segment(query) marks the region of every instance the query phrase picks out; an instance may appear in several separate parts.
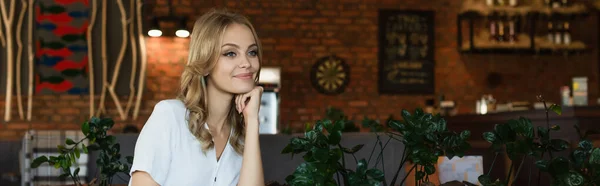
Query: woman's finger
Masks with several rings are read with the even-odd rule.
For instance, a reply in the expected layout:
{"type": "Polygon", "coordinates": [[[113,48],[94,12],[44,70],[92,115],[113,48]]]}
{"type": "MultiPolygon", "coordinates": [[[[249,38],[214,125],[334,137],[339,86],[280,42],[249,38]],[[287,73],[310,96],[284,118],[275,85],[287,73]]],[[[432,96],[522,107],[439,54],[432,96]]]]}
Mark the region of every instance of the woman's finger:
{"type": "Polygon", "coordinates": [[[235,103],[236,109],[238,112],[239,113],[241,113],[240,106],[240,99],[241,95],[237,95],[235,99],[235,103]]]}
{"type": "Polygon", "coordinates": [[[250,95],[250,93],[246,93],[248,94],[244,94],[241,101],[241,105],[242,107],[241,109],[243,112],[246,106],[247,100],[249,99],[250,95]]]}

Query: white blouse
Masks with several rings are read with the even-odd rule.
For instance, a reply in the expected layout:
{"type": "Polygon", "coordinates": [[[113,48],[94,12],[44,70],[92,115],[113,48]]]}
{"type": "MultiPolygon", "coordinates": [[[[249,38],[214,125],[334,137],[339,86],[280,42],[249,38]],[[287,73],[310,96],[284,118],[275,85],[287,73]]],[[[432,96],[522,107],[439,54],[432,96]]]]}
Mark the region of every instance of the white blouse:
{"type": "MultiPolygon", "coordinates": [[[[235,151],[228,141],[219,161],[216,160],[216,153],[213,147],[204,154],[201,149],[201,144],[192,134],[188,129],[187,120],[188,112],[184,105],[180,100],[171,99],[161,101],[157,103],[151,115],[142,129],[135,145],[134,160],[130,171],[130,175],[136,171],[146,171],[160,186],[195,186],[199,185],[206,186],[212,185],[220,186],[237,185],[239,178],[242,162],[242,156],[235,151]]],[[[128,184],[131,186],[131,180],[128,184]]]]}

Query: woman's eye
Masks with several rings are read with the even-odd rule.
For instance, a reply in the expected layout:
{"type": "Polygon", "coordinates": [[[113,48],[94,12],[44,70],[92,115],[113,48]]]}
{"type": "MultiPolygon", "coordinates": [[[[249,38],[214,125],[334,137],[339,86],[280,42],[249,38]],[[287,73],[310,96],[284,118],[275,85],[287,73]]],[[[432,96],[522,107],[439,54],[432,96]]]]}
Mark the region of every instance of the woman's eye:
{"type": "Polygon", "coordinates": [[[226,52],[228,53],[224,53],[223,56],[230,57],[234,57],[237,55],[233,52],[226,52]]]}
{"type": "Polygon", "coordinates": [[[248,55],[253,56],[257,56],[258,55],[257,51],[252,50],[254,51],[250,51],[249,50],[248,55]]]}

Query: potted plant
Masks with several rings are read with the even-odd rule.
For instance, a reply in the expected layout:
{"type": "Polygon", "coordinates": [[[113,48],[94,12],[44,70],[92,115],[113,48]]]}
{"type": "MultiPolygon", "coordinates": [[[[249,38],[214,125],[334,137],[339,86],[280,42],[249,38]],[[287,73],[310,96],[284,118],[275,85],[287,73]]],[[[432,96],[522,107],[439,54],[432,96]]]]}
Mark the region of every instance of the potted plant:
{"type": "Polygon", "coordinates": [[[492,148],[496,154],[488,173],[479,177],[480,183],[485,186],[503,186],[511,184],[511,173],[516,171],[515,176],[518,176],[527,157],[533,161],[538,170],[537,183],[532,183],[531,174],[531,168],[529,171],[529,180],[528,185],[534,184],[539,186],[542,171],[546,173],[550,176],[553,185],[578,186],[585,186],[600,185],[600,148],[593,147],[593,144],[587,137],[592,134],[598,134],[597,130],[581,131],[578,125],[574,125],[577,134],[580,140],[575,148],[570,148],[569,142],[561,139],[551,139],[551,132],[561,130],[558,125],[550,126],[549,112],[554,112],[559,115],[562,113],[562,108],[558,105],[554,104],[548,107],[542,96],[538,96],[538,100],[543,102],[546,115],[546,127],[538,126],[536,132],[530,120],[522,117],[518,119],[510,120],[503,124],[496,125],[493,131],[483,133],[483,138],[490,143],[492,148]],[[512,161],[520,161],[519,165],[511,164],[507,178],[503,180],[498,179],[494,180],[489,175],[494,166],[494,163],[499,153],[506,153],[512,161]],[[569,157],[555,156],[552,154],[568,150],[569,157]]]}
{"type": "Polygon", "coordinates": [[[282,154],[302,154],[305,161],[299,165],[293,173],[286,178],[286,182],[291,185],[335,185],[339,184],[348,185],[393,185],[397,182],[400,171],[408,161],[414,165],[399,183],[403,183],[412,170],[416,172],[415,177],[417,185],[429,185],[428,176],[435,172],[435,165],[439,156],[445,155],[451,158],[455,156],[462,157],[471,146],[465,141],[471,136],[469,130],[458,133],[447,130],[445,121],[441,116],[424,113],[420,108],[412,114],[404,109],[402,113],[403,120],[399,121],[391,118],[387,121],[387,128],[382,126],[379,122],[366,118],[362,122],[364,126],[369,127],[376,131],[383,129],[388,138],[384,144],[380,135],[376,132],[377,141],[375,146],[379,146],[377,157],[373,165],[368,165],[376,148],[372,149],[369,159],[355,157],[355,153],[363,148],[364,144],[358,144],[351,148],[343,147],[340,143],[342,136],[342,130],[348,122],[343,115],[336,120],[326,119],[317,122],[313,125],[307,125],[304,137],[296,137],[291,139],[289,144],[282,150],[282,154]],[[386,183],[384,172],[376,168],[379,163],[383,163],[382,153],[390,140],[398,140],[404,144],[403,156],[391,183],[386,183]],[[343,153],[352,155],[354,162],[357,166],[356,170],[346,169],[346,162],[343,153]]]}
{"type": "Polygon", "coordinates": [[[79,141],[75,141],[71,139],[66,139],[64,144],[56,146],[60,154],[57,156],[41,156],[33,160],[31,164],[31,168],[38,168],[42,163],[47,163],[57,169],[61,169],[62,175],[59,177],[63,179],[70,177],[76,186],[87,185],[92,185],[107,186],[111,184],[113,176],[119,173],[124,173],[128,176],[129,167],[133,161],[133,157],[130,156],[126,157],[127,163],[121,162],[120,145],[116,141],[116,137],[108,134],[108,131],[114,126],[114,121],[109,118],[101,118],[93,117],[88,121],[84,122],[81,126],[81,130],[85,137],[79,141]],[[81,153],[89,153],[94,151],[98,151],[98,158],[96,162],[100,171],[100,177],[93,179],[89,184],[83,184],[79,176],[80,168],[74,166],[77,161],[80,157],[81,153]],[[88,146],[85,145],[84,141],[88,142],[88,146]]]}

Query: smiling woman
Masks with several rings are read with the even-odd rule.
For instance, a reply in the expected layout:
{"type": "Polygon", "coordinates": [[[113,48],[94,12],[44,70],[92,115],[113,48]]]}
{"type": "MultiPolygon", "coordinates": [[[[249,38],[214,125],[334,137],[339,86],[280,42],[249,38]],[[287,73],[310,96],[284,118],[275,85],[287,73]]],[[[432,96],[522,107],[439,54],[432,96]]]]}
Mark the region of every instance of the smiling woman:
{"type": "Polygon", "coordinates": [[[263,88],[256,85],[258,80],[262,54],[258,37],[251,23],[244,16],[221,10],[213,10],[200,17],[195,23],[191,37],[189,58],[181,79],[180,92],[177,99],[165,100],[158,103],[141,132],[135,147],[134,160],[131,170],[132,177],[130,185],[265,185],[259,143],[259,129],[258,114],[263,88]]]}

